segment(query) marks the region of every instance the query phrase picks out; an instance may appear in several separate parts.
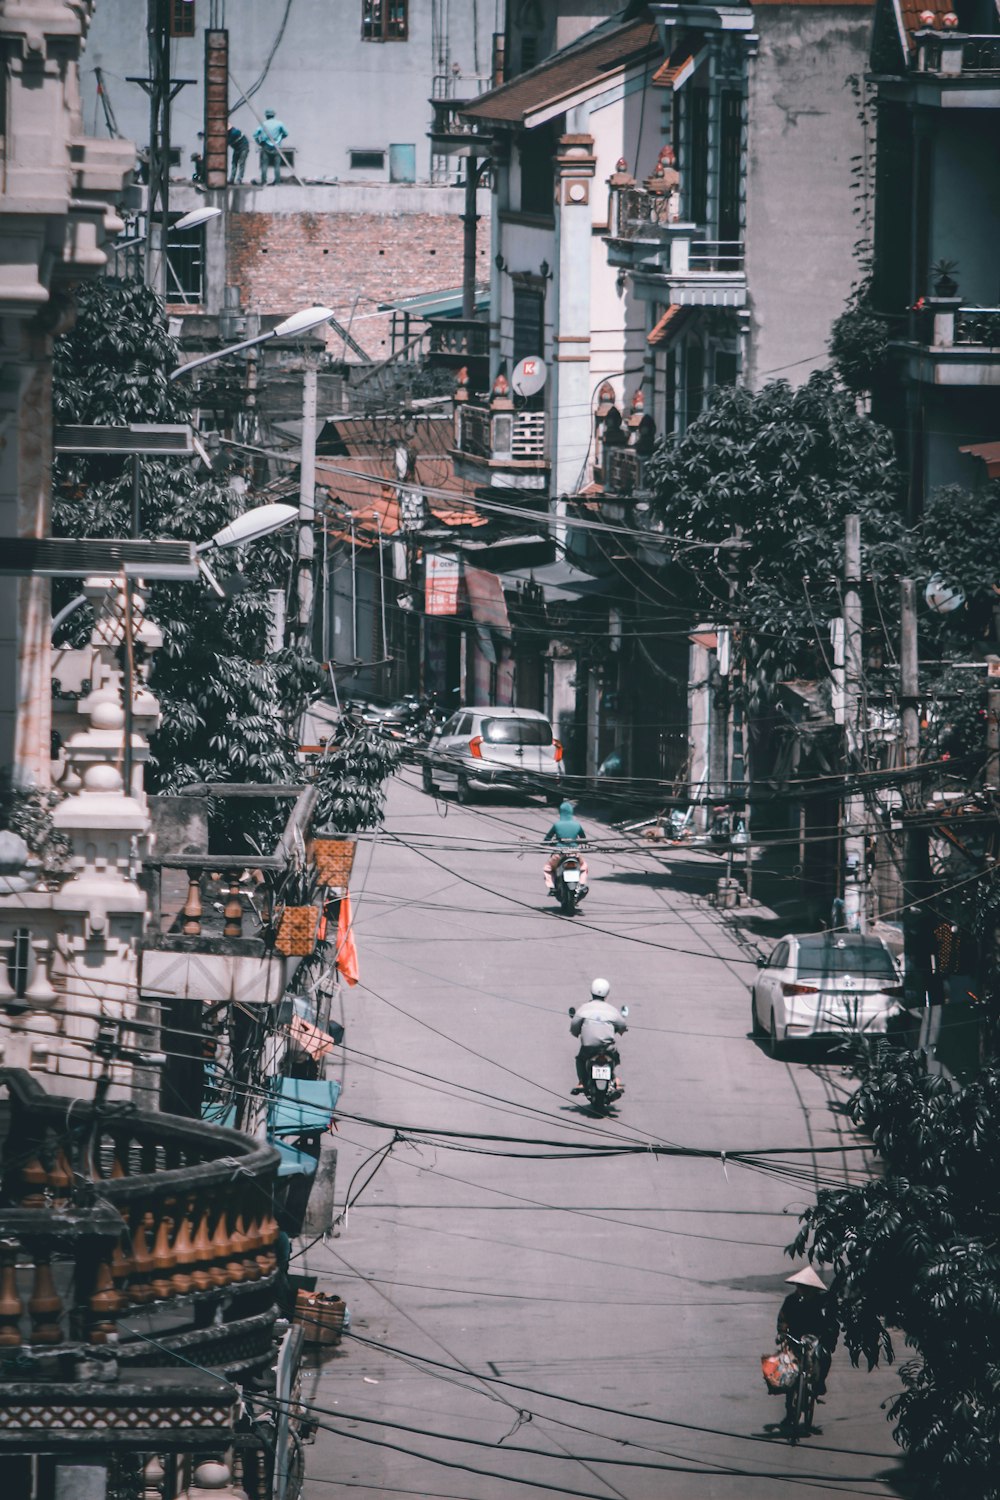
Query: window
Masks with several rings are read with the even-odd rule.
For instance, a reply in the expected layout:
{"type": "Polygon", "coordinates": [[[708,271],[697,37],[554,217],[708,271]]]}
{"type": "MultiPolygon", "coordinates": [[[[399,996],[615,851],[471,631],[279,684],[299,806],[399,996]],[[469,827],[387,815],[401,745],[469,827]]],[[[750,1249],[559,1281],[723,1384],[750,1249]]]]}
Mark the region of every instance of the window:
{"type": "Polygon", "coordinates": [[[737,382],[738,368],[738,358],[735,351],[719,349],[715,354],[715,386],[735,386],[737,382]]]}
{"type": "Polygon", "coordinates": [[[550,127],[539,127],[522,135],[520,142],[520,212],[531,214],[552,218],[554,211],[554,153],[556,144],[553,132],[550,127]]]}
{"type": "Polygon", "coordinates": [[[481,726],[483,737],[489,744],[502,744],[520,746],[547,746],[552,744],[552,730],[548,721],[541,719],[522,719],[511,717],[510,718],[484,719],[481,726]]]}
{"type": "Polygon", "coordinates": [[[514,294],[513,357],[515,365],[524,357],[544,358],[544,299],[542,291],[515,287],[514,294]]]}
{"type": "Polygon", "coordinates": [[[789,944],[786,942],[782,942],[774,949],[767,962],[767,967],[780,969],[786,967],[789,955],[789,944]]]}
{"type": "Polygon", "coordinates": [[[362,39],[372,41],[383,41],[406,40],[408,32],[408,0],[363,0],[362,9],[362,39]]]}
{"type": "Polygon", "coordinates": [[[742,96],[738,90],[723,90],[721,97],[720,159],[719,178],[718,240],[731,245],[740,240],[740,190],[742,135],[742,96]]]}
{"type": "Polygon", "coordinates": [[[842,937],[809,936],[798,939],[798,959],[797,972],[799,978],[821,979],[832,976],[841,975],[897,980],[896,971],[890,954],[879,939],[849,934],[842,937]]]}
{"type": "Polygon", "coordinates": [[[204,252],[204,226],[198,225],[181,231],[171,226],[168,232],[168,279],[167,302],[201,302],[203,294],[204,252]]]}
{"type": "Polygon", "coordinates": [[[350,155],[350,166],[352,170],[384,170],[385,164],[385,150],[351,150],[350,155]]]}
{"type": "Polygon", "coordinates": [[[697,90],[688,95],[689,111],[686,161],[681,164],[685,171],[688,197],[685,217],[697,225],[705,225],[708,217],[709,133],[709,96],[706,90],[697,90]]]}
{"type": "Polygon", "coordinates": [[[195,37],[195,0],[170,0],[169,11],[169,35],[176,38],[181,37],[195,37]]]}
{"type": "Polygon", "coordinates": [[[538,59],[538,37],[531,35],[523,35],[521,39],[520,59],[521,59],[521,71],[528,71],[536,66],[538,59]]]}

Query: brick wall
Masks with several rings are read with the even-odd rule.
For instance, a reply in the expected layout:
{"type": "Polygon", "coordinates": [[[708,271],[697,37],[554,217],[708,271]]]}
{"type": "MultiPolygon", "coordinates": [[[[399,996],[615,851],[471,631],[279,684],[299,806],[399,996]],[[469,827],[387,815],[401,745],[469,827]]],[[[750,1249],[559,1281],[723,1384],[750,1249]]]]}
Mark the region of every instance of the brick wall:
{"type": "MultiPolygon", "coordinates": [[[[355,306],[351,334],[375,360],[389,354],[389,316],[376,313],[377,303],[420,293],[455,288],[461,285],[463,226],[458,214],[341,212],[275,214],[258,211],[229,214],[226,283],[238,286],[246,311],[286,315],[299,307],[320,303],[333,308],[339,321],[346,326],[355,306]]],[[[477,281],[489,280],[489,222],[481,219],[478,227],[477,281]]],[[[342,341],[331,331],[330,348],[341,349],[342,341]]]]}

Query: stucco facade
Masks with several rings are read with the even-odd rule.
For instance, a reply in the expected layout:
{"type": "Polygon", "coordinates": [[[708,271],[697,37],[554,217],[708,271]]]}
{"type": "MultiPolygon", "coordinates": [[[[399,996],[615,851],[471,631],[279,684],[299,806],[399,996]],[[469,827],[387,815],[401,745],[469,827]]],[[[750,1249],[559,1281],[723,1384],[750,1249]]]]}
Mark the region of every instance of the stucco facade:
{"type": "Polygon", "coordinates": [[[828,363],[827,345],[833,320],[840,314],[860,273],[853,249],[862,232],[855,169],[866,150],[865,132],[850,79],[864,76],[871,31],[871,7],[868,3],[824,5],[782,3],[753,5],[758,44],[750,68],[746,172],[746,266],[750,319],[743,382],[755,389],[777,376],[797,385],[828,363]]]}

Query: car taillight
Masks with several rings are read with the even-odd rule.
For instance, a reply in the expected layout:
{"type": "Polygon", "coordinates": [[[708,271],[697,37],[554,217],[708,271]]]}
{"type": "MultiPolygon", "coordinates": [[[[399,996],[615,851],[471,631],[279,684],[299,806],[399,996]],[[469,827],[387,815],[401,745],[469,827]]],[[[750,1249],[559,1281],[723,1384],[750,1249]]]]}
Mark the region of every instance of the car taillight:
{"type": "Polygon", "coordinates": [[[483,740],[482,736],[477,735],[469,742],[469,748],[471,755],[475,758],[482,758],[482,754],[481,747],[483,740]]]}
{"type": "Polygon", "coordinates": [[[814,995],[819,993],[818,986],[806,984],[794,983],[782,983],[782,992],[784,996],[807,995],[814,995]]]}
{"type": "Polygon", "coordinates": [[[553,740],[554,758],[556,762],[561,762],[563,758],[564,752],[561,742],[557,739],[553,740]]]}

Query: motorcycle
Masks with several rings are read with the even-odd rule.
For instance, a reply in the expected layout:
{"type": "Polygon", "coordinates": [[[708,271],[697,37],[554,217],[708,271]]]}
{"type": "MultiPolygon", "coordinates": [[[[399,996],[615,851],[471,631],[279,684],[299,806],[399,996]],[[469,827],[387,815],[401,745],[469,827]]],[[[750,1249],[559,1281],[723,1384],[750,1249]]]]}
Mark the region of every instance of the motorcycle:
{"type": "Polygon", "coordinates": [[[554,892],[564,915],[573,916],[589,888],[584,882],[583,869],[583,861],[579,855],[566,853],[560,860],[553,873],[554,892]]]}
{"type": "MultiPolygon", "coordinates": [[[[584,1094],[592,1110],[599,1115],[607,1114],[613,1104],[621,1097],[623,1090],[615,1087],[616,1070],[620,1062],[617,1051],[617,1039],[613,1037],[601,1043],[598,1049],[585,1061],[584,1094]]],[[[627,1017],[628,1005],[621,1007],[621,1016],[627,1017]]],[[[570,1018],[575,1016],[575,1007],[569,1007],[570,1018]]]]}

